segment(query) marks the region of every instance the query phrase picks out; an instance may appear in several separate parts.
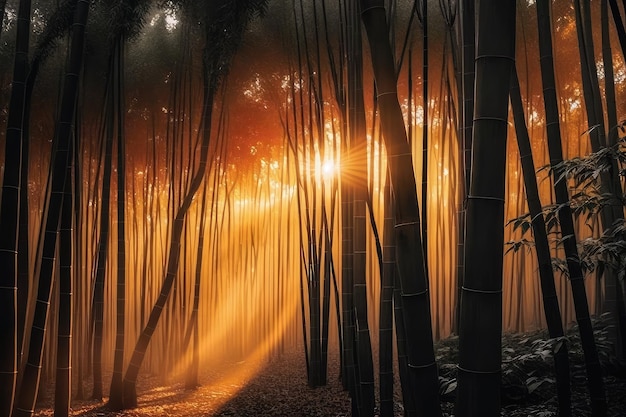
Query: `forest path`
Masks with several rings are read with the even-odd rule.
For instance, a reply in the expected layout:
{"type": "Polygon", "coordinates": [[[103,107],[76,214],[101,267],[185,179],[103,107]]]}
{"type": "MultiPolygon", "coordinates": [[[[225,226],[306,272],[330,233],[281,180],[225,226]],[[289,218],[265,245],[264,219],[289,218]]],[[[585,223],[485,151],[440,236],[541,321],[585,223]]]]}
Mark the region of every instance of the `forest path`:
{"type": "MultiPolygon", "coordinates": [[[[347,393],[343,391],[339,379],[338,358],[329,358],[329,377],[327,386],[314,389],[308,387],[306,379],[306,367],[302,352],[294,351],[285,353],[278,358],[258,364],[251,361],[242,361],[223,366],[218,370],[200,370],[200,386],[194,390],[186,390],[182,381],[169,383],[158,376],[140,375],[138,382],[138,408],[116,412],[108,409],[106,403],[89,400],[73,400],[71,416],[92,417],[121,417],[236,416],[350,416],[350,400],[347,393]]],[[[52,390],[46,394],[35,413],[36,417],[53,416],[52,403],[54,394],[52,390]]],[[[86,393],[90,393],[90,387],[86,386],[86,393]]]]}

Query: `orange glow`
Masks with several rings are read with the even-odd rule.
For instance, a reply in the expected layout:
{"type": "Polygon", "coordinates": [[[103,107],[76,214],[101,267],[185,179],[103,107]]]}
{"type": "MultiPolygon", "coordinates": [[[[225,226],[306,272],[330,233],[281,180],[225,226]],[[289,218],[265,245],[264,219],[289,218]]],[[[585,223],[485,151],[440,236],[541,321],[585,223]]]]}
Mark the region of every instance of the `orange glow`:
{"type": "Polygon", "coordinates": [[[333,160],[327,160],[322,163],[321,170],[322,175],[325,179],[329,179],[333,177],[339,171],[339,167],[337,166],[333,160]]]}

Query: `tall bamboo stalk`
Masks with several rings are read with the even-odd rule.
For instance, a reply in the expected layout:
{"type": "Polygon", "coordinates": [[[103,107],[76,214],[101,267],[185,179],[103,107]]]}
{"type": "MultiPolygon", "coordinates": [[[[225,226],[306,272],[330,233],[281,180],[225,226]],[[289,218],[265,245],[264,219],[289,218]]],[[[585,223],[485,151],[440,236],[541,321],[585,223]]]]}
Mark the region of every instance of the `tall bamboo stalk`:
{"type": "Polygon", "coordinates": [[[22,130],[24,123],[25,82],[28,66],[28,53],[30,29],[30,18],[31,0],[21,0],[19,5],[14,66],[5,145],[4,173],[2,185],[2,196],[0,208],[0,268],[3,272],[0,276],[0,314],[3,318],[0,322],[0,334],[4,335],[0,342],[0,385],[4,387],[0,395],[0,415],[10,416],[14,401],[17,381],[19,350],[22,343],[18,338],[18,312],[20,296],[19,291],[28,291],[28,288],[18,289],[18,247],[20,216],[20,189],[28,185],[21,183],[27,179],[22,177],[22,130]]]}
{"type": "Polygon", "coordinates": [[[55,140],[59,143],[51,164],[52,176],[52,183],[49,206],[45,222],[45,238],[38,280],[39,284],[34,319],[30,334],[30,342],[27,362],[16,402],[13,411],[13,415],[19,417],[32,415],[37,394],[41,372],[43,344],[52,286],[53,265],[57,243],[57,237],[62,208],[62,196],[64,191],[68,164],[71,160],[70,149],[70,140],[73,130],[73,123],[77,99],[78,80],[83,61],[84,33],[90,3],[86,0],[79,0],[75,11],[68,62],[64,80],[63,92],[59,116],[56,125],[55,140]]]}
{"type": "Polygon", "coordinates": [[[114,73],[115,81],[113,89],[116,98],[115,115],[117,126],[116,132],[117,146],[117,253],[116,296],[116,325],[115,348],[112,380],[110,388],[109,405],[112,409],[121,409],[123,403],[122,396],[122,387],[124,359],[126,304],[126,218],[126,174],[125,119],[124,115],[126,109],[124,97],[124,38],[119,35],[114,48],[114,73]]]}
{"type": "Polygon", "coordinates": [[[356,0],[350,4],[352,11],[348,14],[353,30],[349,32],[348,45],[348,98],[349,110],[348,115],[350,148],[348,162],[343,168],[343,180],[349,183],[353,189],[353,272],[356,351],[357,382],[359,391],[356,397],[360,417],[373,416],[375,403],[374,392],[374,376],[368,318],[366,275],[366,205],[368,192],[367,187],[367,146],[364,97],[363,92],[363,74],[362,41],[359,20],[359,4],[356,0]]]}
{"type": "Polygon", "coordinates": [[[552,266],[548,237],[538,190],[530,140],[526,124],[519,84],[516,68],[514,68],[511,77],[510,99],[513,112],[517,140],[521,161],[528,206],[531,218],[538,264],[544,312],[550,338],[555,339],[554,356],[559,406],[559,415],[564,417],[571,415],[571,397],[569,363],[567,342],[564,337],[564,333],[552,266]]]}
{"type": "Polygon", "coordinates": [[[550,18],[550,3],[546,0],[537,0],[537,7],[539,38],[541,74],[543,87],[548,147],[550,161],[553,171],[556,202],[560,207],[558,214],[566,259],[574,302],[575,311],[585,358],[588,387],[591,397],[592,412],[594,416],[606,416],[606,400],[602,375],[590,317],[583,274],[576,245],[577,241],[570,206],[567,204],[569,200],[567,185],[564,181],[557,181],[559,174],[554,168],[563,158],[557,97],[556,92],[554,65],[552,55],[552,38],[550,18]]]}
{"type": "Polygon", "coordinates": [[[510,77],[515,57],[515,2],[486,1],[478,2],[477,8],[478,18],[476,44],[476,76],[474,110],[471,181],[468,195],[465,256],[465,275],[463,279],[460,305],[458,382],[456,405],[456,414],[460,416],[500,416],[502,305],[502,277],[504,230],[504,208],[507,125],[510,77]]]}
{"type": "Polygon", "coordinates": [[[383,138],[387,149],[391,182],[396,200],[395,225],[397,244],[397,259],[398,273],[402,284],[403,312],[406,326],[407,348],[411,381],[411,391],[415,396],[416,412],[429,416],[441,416],[438,389],[438,379],[432,339],[432,329],[428,285],[421,239],[420,215],[413,170],[412,157],[408,143],[401,109],[398,100],[393,54],[389,43],[384,4],[381,0],[361,0],[361,17],[367,33],[376,84],[383,138]]]}

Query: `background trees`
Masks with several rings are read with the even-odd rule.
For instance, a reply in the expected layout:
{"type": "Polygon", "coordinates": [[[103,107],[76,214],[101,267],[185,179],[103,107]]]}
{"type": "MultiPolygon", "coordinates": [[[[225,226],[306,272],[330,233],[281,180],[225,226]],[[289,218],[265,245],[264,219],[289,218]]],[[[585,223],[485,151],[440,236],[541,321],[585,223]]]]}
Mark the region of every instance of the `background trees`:
{"type": "MultiPolygon", "coordinates": [[[[101,361],[105,383],[113,365],[111,392],[98,392],[115,408],[135,404],[134,385],[141,369],[174,378],[186,369],[201,369],[233,358],[271,357],[306,340],[310,385],[325,384],[333,350],[339,348],[343,382],[353,396],[355,414],[373,414],[375,385],[383,387],[386,414],[393,405],[389,397],[391,340],[396,340],[407,411],[437,415],[440,411],[433,339],[448,337],[459,323],[461,368],[497,373],[499,331],[521,331],[579,320],[590,344],[591,330],[581,309],[583,295],[592,316],[612,302],[601,269],[577,273],[574,293],[565,277],[556,273],[554,293],[543,295],[534,271],[548,267],[547,258],[572,260],[570,233],[583,242],[614,232],[611,243],[622,243],[623,160],[615,157],[598,194],[612,193],[611,215],[595,216],[572,218],[570,231],[544,243],[541,261],[521,250],[502,255],[502,240],[520,241],[524,227],[502,227],[526,211],[525,192],[515,144],[484,146],[480,135],[483,119],[474,124],[471,116],[487,94],[499,124],[496,135],[514,135],[506,113],[510,73],[501,68],[474,92],[474,29],[489,41],[511,39],[515,29],[520,90],[529,140],[522,157],[540,167],[556,161],[555,148],[561,144],[564,159],[603,149],[599,128],[603,103],[617,103],[607,119],[607,149],[618,147],[624,72],[623,55],[609,50],[620,31],[608,25],[608,5],[582,4],[573,9],[565,2],[519,4],[517,19],[509,18],[506,36],[494,36],[479,19],[475,29],[473,15],[489,6],[472,2],[318,1],[281,2],[92,2],[79,81],[78,106],[63,117],[77,121],[68,134],[76,143],[62,173],[74,162],[74,228],[56,240],[59,221],[47,218],[71,209],[60,183],[61,167],[50,157],[66,151],[52,140],[62,105],[57,103],[66,56],[67,34],[78,2],[68,0],[54,5],[34,0],[30,31],[16,28],[29,22],[14,18],[27,2],[7,1],[0,48],[0,112],[4,185],[2,196],[3,279],[7,333],[2,372],[11,386],[23,357],[41,357],[43,381],[59,380],[59,398],[66,398],[62,358],[68,358],[67,303],[75,310],[72,367],[80,391],[91,361],[101,361]],[[477,338],[479,321],[468,319],[465,299],[458,310],[458,283],[476,295],[502,289],[502,307],[495,303],[489,337],[477,338]],[[471,167],[473,176],[486,177],[495,192],[466,196],[471,167]],[[554,37],[555,83],[542,84],[553,47],[544,42],[547,33],[554,37]],[[541,299],[557,297],[562,311],[545,319],[541,299]],[[24,69],[25,92],[12,82],[12,57],[24,69]],[[603,59],[589,45],[601,36],[594,28],[603,20],[603,59]],[[20,282],[15,250],[27,263],[20,282]],[[402,287],[391,302],[393,271],[402,287]],[[37,47],[28,55],[23,42],[27,33],[37,47]],[[381,356],[380,378],[373,372],[377,350],[381,356]],[[475,204],[499,201],[493,213],[475,204]],[[126,368],[127,395],[120,394],[120,381],[126,368]],[[46,335],[33,340],[33,328],[46,329],[46,335]],[[465,235],[464,205],[472,215],[465,235]],[[392,339],[391,311],[395,311],[396,337],[392,339]],[[14,105],[13,91],[27,103],[14,105]],[[493,168],[497,153],[498,175],[483,170],[493,168]],[[495,239],[479,240],[489,228],[495,239]],[[582,49],[572,34],[580,28],[582,49]],[[124,354],[138,341],[133,358],[124,354]]],[[[547,179],[542,171],[523,175],[539,179],[537,195],[546,205],[553,202],[550,180],[560,188],[556,201],[564,211],[577,183],[547,179]]],[[[463,399],[470,384],[459,378],[459,409],[470,412],[463,399]]],[[[548,238],[558,219],[562,231],[568,222],[547,214],[548,238]]],[[[616,287],[614,311],[618,313],[624,290],[616,287]]],[[[483,405],[496,413],[498,402],[483,401],[483,405]]],[[[601,414],[600,388],[593,399],[601,414]]]]}

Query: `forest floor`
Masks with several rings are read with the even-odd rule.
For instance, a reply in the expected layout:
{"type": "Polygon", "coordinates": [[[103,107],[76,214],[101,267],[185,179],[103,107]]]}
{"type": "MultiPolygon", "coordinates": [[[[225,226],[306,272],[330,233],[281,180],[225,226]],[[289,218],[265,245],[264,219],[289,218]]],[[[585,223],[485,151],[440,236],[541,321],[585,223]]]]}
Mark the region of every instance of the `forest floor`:
{"type": "MultiPolygon", "coordinates": [[[[337,354],[330,354],[328,385],[313,389],[307,386],[305,365],[302,352],[288,352],[271,361],[262,363],[256,373],[241,377],[241,373],[254,368],[255,364],[239,362],[201,373],[200,378],[202,385],[194,390],[185,390],[183,382],[166,384],[157,376],[141,376],[137,387],[139,396],[137,408],[120,412],[110,411],[104,402],[88,401],[73,401],[71,415],[89,417],[204,416],[350,416],[350,400],[339,380],[337,354]]],[[[547,341],[544,331],[530,334],[503,335],[503,359],[502,416],[556,416],[556,396],[551,354],[552,342],[547,341]]],[[[609,412],[608,416],[626,416],[626,367],[611,355],[607,324],[601,321],[595,323],[596,339],[603,371],[609,412]]],[[[574,416],[589,416],[590,412],[582,350],[575,327],[567,335],[570,362],[574,416]]],[[[436,347],[444,414],[452,417],[454,405],[457,339],[452,337],[438,343],[436,347]]],[[[40,417],[53,415],[51,400],[54,396],[50,386],[34,415],[40,417]]],[[[404,415],[399,386],[396,381],[395,416],[404,415]]]]}

